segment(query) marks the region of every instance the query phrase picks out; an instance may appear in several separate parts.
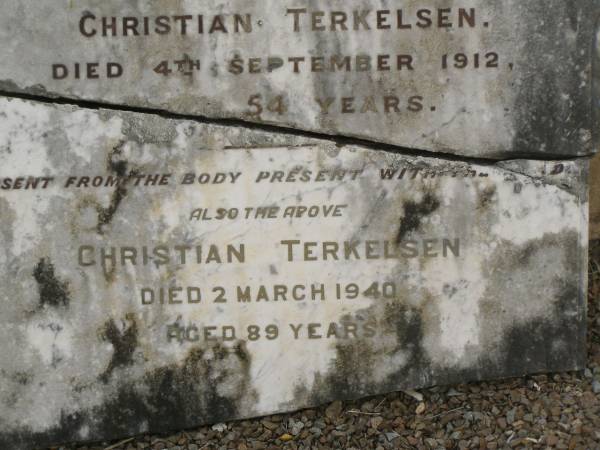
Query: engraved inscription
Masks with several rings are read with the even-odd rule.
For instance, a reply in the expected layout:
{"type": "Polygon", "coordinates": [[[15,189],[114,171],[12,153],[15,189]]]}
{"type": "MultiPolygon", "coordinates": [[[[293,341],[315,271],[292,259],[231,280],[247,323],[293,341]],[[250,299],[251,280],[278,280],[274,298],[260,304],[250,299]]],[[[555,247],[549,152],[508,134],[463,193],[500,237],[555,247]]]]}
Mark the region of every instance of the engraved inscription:
{"type": "Polygon", "coordinates": [[[4,63],[0,69],[0,89],[157,109],[216,118],[232,118],[331,134],[356,137],[415,149],[501,160],[522,155],[569,157],[594,154],[598,143],[593,138],[595,109],[593,76],[595,21],[600,9],[594,0],[575,0],[574,4],[560,0],[507,0],[501,4],[488,0],[466,0],[450,5],[428,5],[416,0],[397,2],[338,0],[319,2],[272,0],[249,4],[242,0],[208,0],[201,5],[170,5],[153,1],[135,8],[112,2],[81,1],[74,8],[46,11],[31,0],[7,5],[0,20],[0,41],[11,43],[0,50],[4,63]],[[37,23],[36,34],[12,27],[12,23],[37,23]]]}

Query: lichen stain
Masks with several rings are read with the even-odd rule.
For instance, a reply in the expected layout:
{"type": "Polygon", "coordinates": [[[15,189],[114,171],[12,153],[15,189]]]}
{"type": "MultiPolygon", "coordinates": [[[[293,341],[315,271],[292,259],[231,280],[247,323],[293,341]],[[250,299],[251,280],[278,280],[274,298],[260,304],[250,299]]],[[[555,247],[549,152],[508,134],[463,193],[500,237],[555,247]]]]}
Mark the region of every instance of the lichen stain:
{"type": "Polygon", "coordinates": [[[69,301],[68,282],[62,282],[56,278],[54,266],[49,259],[42,258],[34,268],[33,275],[38,285],[39,297],[39,303],[41,307],[49,306],[54,307],[69,307],[69,301]]]}
{"type": "Polygon", "coordinates": [[[100,380],[106,383],[116,368],[130,365],[134,362],[133,358],[135,350],[138,345],[138,333],[137,324],[133,316],[128,317],[130,324],[124,331],[120,331],[113,319],[106,322],[103,329],[100,334],[102,339],[111,343],[113,347],[113,355],[105,371],[100,376],[100,380]]]}
{"type": "Polygon", "coordinates": [[[238,415],[237,409],[245,397],[252,394],[250,387],[250,374],[251,358],[243,341],[239,341],[233,348],[229,348],[220,343],[208,348],[193,347],[180,365],[170,365],[159,368],[147,374],[142,382],[143,388],[139,390],[132,386],[121,388],[116,396],[99,411],[94,412],[94,417],[102,417],[105,421],[100,434],[130,434],[145,420],[148,424],[149,429],[163,431],[195,425],[209,421],[214,422],[230,420],[238,415]],[[219,386],[231,382],[235,383],[232,397],[219,394],[219,386]]]}
{"type": "Polygon", "coordinates": [[[24,371],[18,371],[13,374],[11,378],[12,378],[12,380],[18,383],[23,386],[30,384],[34,377],[32,374],[24,371]]]}
{"type": "Polygon", "coordinates": [[[123,186],[118,186],[112,194],[110,203],[108,207],[97,206],[98,220],[97,226],[97,230],[98,234],[104,234],[104,230],[103,228],[111,222],[116,212],[122,201],[127,194],[127,189],[123,186]]]}
{"type": "Polygon", "coordinates": [[[152,115],[136,116],[138,115],[128,115],[123,123],[122,132],[128,139],[141,145],[148,144],[169,145],[176,139],[177,135],[176,121],[166,120],[160,116],[152,115]]]}
{"type": "MultiPolygon", "coordinates": [[[[140,173],[137,169],[128,170],[129,166],[128,161],[118,158],[122,153],[126,141],[121,140],[112,149],[107,158],[106,165],[108,171],[116,175],[118,179],[118,184],[112,194],[110,200],[109,205],[105,207],[93,196],[87,196],[81,199],[76,208],[76,219],[81,218],[86,208],[95,210],[96,219],[91,221],[89,225],[89,231],[94,230],[102,236],[105,232],[105,227],[111,223],[118,209],[122,203],[128,192],[126,187],[129,180],[140,173]]],[[[107,282],[114,282],[114,266],[110,271],[103,267],[104,276],[107,282]]],[[[82,231],[80,221],[74,220],[71,225],[73,235],[77,234],[82,231]]]]}
{"type": "Polygon", "coordinates": [[[104,234],[104,227],[110,224],[117,210],[128,192],[126,185],[126,181],[134,176],[139,172],[133,169],[128,172],[128,162],[125,160],[115,159],[116,156],[121,155],[125,141],[119,141],[109,154],[107,164],[108,170],[116,174],[120,179],[118,185],[113,193],[108,207],[96,206],[98,217],[98,222],[96,228],[98,234],[104,234]],[[123,181],[123,178],[128,179],[123,181]]]}
{"type": "Polygon", "coordinates": [[[520,245],[504,242],[486,264],[489,270],[483,273],[488,287],[482,296],[478,321],[481,325],[479,343],[472,363],[466,367],[451,367],[435,364],[428,368],[437,384],[452,384],[470,381],[491,380],[554,371],[568,371],[585,367],[585,307],[580,288],[579,240],[577,232],[565,231],[558,234],[548,234],[520,245]]]}
{"type": "Polygon", "coordinates": [[[58,95],[48,91],[44,85],[40,84],[30,85],[32,86],[21,87],[14,82],[13,80],[9,79],[0,80],[0,91],[16,93],[21,93],[35,95],[43,97],[50,97],[48,98],[58,97],[58,95]]]}
{"type": "Polygon", "coordinates": [[[509,376],[553,370],[572,370],[583,365],[585,360],[585,308],[580,291],[581,265],[578,232],[566,230],[558,234],[548,233],[542,237],[517,246],[506,243],[494,256],[488,265],[493,268],[487,276],[489,288],[485,292],[481,306],[482,322],[491,324],[483,332],[482,341],[486,342],[491,353],[497,356],[496,361],[489,361],[496,371],[509,376]],[[525,314],[513,311],[521,303],[526,301],[525,314]],[[525,279],[516,278],[523,273],[525,279]],[[509,276],[510,272],[518,275],[509,276]]]}
{"type": "Polygon", "coordinates": [[[403,205],[404,212],[404,216],[401,220],[400,226],[396,238],[396,243],[400,244],[406,236],[409,233],[416,230],[420,227],[422,219],[436,211],[440,206],[439,200],[432,194],[430,192],[426,192],[420,202],[416,202],[412,200],[405,201],[403,205]]]}
{"type": "Polygon", "coordinates": [[[424,344],[431,337],[428,326],[437,318],[429,314],[436,298],[429,299],[418,307],[407,305],[403,294],[385,304],[375,304],[362,311],[361,315],[378,320],[380,334],[374,339],[365,338],[340,343],[335,346],[335,354],[325,372],[315,374],[311,388],[306,385],[296,386],[294,400],[287,407],[294,405],[315,406],[337,399],[346,400],[405,389],[507,378],[530,373],[571,370],[585,367],[585,310],[580,289],[579,239],[576,231],[564,231],[518,245],[505,242],[486,266],[494,269],[484,274],[489,287],[483,295],[480,306],[480,343],[466,366],[451,365],[433,359],[428,354],[424,344]],[[532,277],[536,280],[532,287],[532,277]]]}
{"type": "Polygon", "coordinates": [[[496,194],[497,190],[496,186],[492,185],[478,192],[478,196],[477,209],[486,209],[491,206],[492,203],[496,194]]]}
{"type": "Polygon", "coordinates": [[[233,419],[249,413],[247,409],[240,411],[240,405],[253,405],[256,401],[256,393],[251,387],[250,369],[252,362],[244,341],[238,341],[231,347],[218,343],[210,347],[192,347],[182,362],[153,369],[140,379],[123,382],[113,378],[118,385],[116,393],[101,405],[68,414],[61,412],[59,424],[52,429],[40,433],[29,430],[0,431],[0,448],[27,449],[34,447],[47,447],[53,444],[81,441],[78,432],[83,426],[89,429],[87,440],[115,439],[142,433],[149,429],[155,433],[159,433],[233,419]],[[227,394],[222,393],[225,384],[227,394]]]}
{"type": "Polygon", "coordinates": [[[591,143],[578,132],[579,129],[592,130],[589,102],[579,101],[591,97],[590,86],[581,74],[586,72],[586,67],[591,59],[589,36],[593,35],[594,19],[576,20],[582,17],[589,17],[589,2],[582,0],[575,0],[567,2],[554,2],[554,13],[549,13],[548,5],[544,2],[524,2],[524,16],[530,18],[522,23],[538,22],[541,18],[545,18],[543,28],[553,32],[560,38],[554,39],[542,38],[548,33],[544,32],[535,33],[529,26],[515,32],[525,44],[519,60],[514,62],[518,65],[525,61],[528,69],[516,90],[517,98],[515,102],[518,107],[513,121],[516,132],[511,146],[518,152],[539,154],[543,153],[560,154],[569,148],[581,149],[573,153],[588,151],[591,143]],[[563,55],[554,62],[551,71],[544,59],[533,55],[563,55]],[[569,17],[569,21],[563,24],[562,17],[569,17]],[[567,32],[573,33],[575,38],[567,37],[567,32]],[[571,70],[577,66],[582,70],[571,70]],[[580,92],[582,97],[574,98],[580,92]],[[582,51],[574,51],[575,47],[582,51]]]}
{"type": "Polygon", "coordinates": [[[421,384],[420,378],[428,365],[425,350],[422,345],[424,333],[423,315],[417,310],[396,300],[372,306],[363,311],[364,317],[378,319],[378,338],[360,338],[338,343],[335,347],[335,356],[331,361],[326,374],[317,373],[309,391],[304,385],[295,387],[295,399],[292,405],[318,405],[334,400],[348,400],[388,392],[421,384]],[[402,360],[395,368],[387,367],[388,373],[382,377],[377,371],[385,361],[402,360]],[[386,340],[386,338],[394,338],[393,343],[382,344],[376,340],[386,340]]]}

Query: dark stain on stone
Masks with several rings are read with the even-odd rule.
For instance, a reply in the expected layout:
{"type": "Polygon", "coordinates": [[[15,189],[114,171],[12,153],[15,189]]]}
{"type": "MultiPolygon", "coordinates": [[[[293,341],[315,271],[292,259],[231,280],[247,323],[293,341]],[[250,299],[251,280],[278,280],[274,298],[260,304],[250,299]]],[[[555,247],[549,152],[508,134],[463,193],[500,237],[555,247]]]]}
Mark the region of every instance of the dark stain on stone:
{"type": "Polygon", "coordinates": [[[422,218],[426,217],[436,211],[441,206],[439,201],[432,193],[426,192],[421,202],[408,201],[404,202],[403,208],[404,210],[404,216],[401,220],[400,226],[397,234],[396,241],[397,245],[401,243],[408,233],[416,230],[420,227],[422,218]]]}
{"type": "MultiPolygon", "coordinates": [[[[550,247],[564,249],[565,271],[553,281],[558,297],[547,314],[513,326],[505,333],[491,341],[495,347],[468,367],[438,366],[428,359],[423,343],[427,318],[421,310],[407,305],[399,298],[367,308],[360,313],[364,320],[378,318],[378,332],[396,338],[395,344],[382,348],[371,337],[344,341],[335,346],[336,354],[326,374],[317,374],[310,391],[304,387],[297,388],[297,404],[312,405],[321,404],[335,399],[346,400],[403,389],[429,386],[433,380],[438,385],[515,376],[523,374],[581,367],[585,360],[585,312],[578,283],[580,267],[577,261],[583,249],[578,247],[579,238],[577,232],[564,232],[520,245],[504,248],[493,263],[495,279],[489,281],[497,290],[501,283],[510,284],[507,275],[517,266],[531,274],[539,273],[545,251],[550,247]],[[395,356],[402,362],[388,375],[382,378],[374,371],[395,356]],[[576,317],[567,312],[579,311],[576,317]]],[[[144,378],[120,383],[116,395],[102,405],[73,415],[62,415],[59,427],[46,433],[0,432],[0,448],[27,448],[79,440],[78,431],[84,425],[90,428],[90,439],[117,438],[146,432],[147,428],[157,433],[199,425],[208,421],[217,422],[239,417],[237,406],[254,395],[249,388],[251,360],[244,343],[240,341],[231,349],[219,343],[210,348],[192,347],[182,363],[165,366],[149,371],[144,378]],[[218,389],[227,383],[233,384],[232,394],[226,396],[218,389]]],[[[495,309],[490,309],[484,323],[489,324],[494,319],[495,309]]],[[[490,305],[499,304],[499,299],[485,293],[490,305]]],[[[542,293],[531,292],[532,297],[542,293]]]]}
{"type": "Polygon", "coordinates": [[[125,141],[120,141],[109,154],[107,163],[108,169],[119,177],[119,183],[112,195],[110,203],[108,207],[97,206],[98,220],[96,227],[98,234],[103,234],[105,225],[110,224],[117,210],[128,192],[126,186],[129,179],[138,174],[137,170],[130,170],[128,174],[128,161],[115,158],[121,154],[125,141]]]}
{"type": "MultiPolygon", "coordinates": [[[[556,301],[547,303],[551,309],[545,315],[511,327],[502,341],[503,349],[503,357],[498,363],[495,370],[505,372],[510,376],[551,370],[556,371],[571,370],[575,367],[583,368],[585,364],[585,341],[586,331],[585,292],[581,292],[581,275],[580,252],[578,233],[571,231],[566,231],[556,234],[548,234],[541,238],[530,241],[520,246],[508,257],[494,263],[494,274],[500,277],[512,267],[533,274],[541,274],[545,269],[548,249],[557,249],[563,252],[564,270],[550,277],[547,288],[556,301]]],[[[491,283],[500,286],[500,280],[491,279],[491,283]]],[[[492,320],[492,316],[497,316],[492,309],[487,320],[492,320]]],[[[529,291],[528,295],[537,296],[543,294],[529,291]]]]}
{"type": "Polygon", "coordinates": [[[527,267],[530,263],[532,258],[535,254],[539,247],[535,240],[527,242],[520,248],[515,253],[514,259],[514,263],[520,266],[527,267]]]}
{"type": "Polygon", "coordinates": [[[12,376],[12,380],[24,386],[28,385],[33,379],[33,375],[30,373],[22,371],[21,371],[13,373],[12,376]]]}
{"type": "Polygon", "coordinates": [[[45,86],[41,84],[37,84],[22,88],[12,81],[13,80],[7,79],[9,80],[0,80],[0,90],[4,91],[18,94],[33,95],[43,97],[55,98],[57,95],[53,93],[46,90],[45,86]]]}
{"type": "Polygon", "coordinates": [[[90,431],[86,440],[117,439],[146,432],[161,433],[230,420],[239,416],[238,406],[245,402],[251,405],[257,398],[250,386],[251,357],[243,341],[239,341],[232,347],[226,347],[220,342],[209,348],[193,347],[181,364],[166,365],[150,371],[140,379],[120,383],[116,394],[101,405],[72,414],[61,414],[59,425],[52,429],[42,433],[28,430],[0,431],[0,447],[22,450],[38,447],[47,447],[55,444],[82,441],[78,431],[84,426],[90,431]],[[228,394],[221,394],[219,387],[226,383],[228,394]]]}
{"type": "Polygon", "coordinates": [[[571,371],[575,368],[583,369],[585,367],[586,353],[585,338],[586,324],[584,319],[576,319],[580,322],[575,324],[573,318],[564,313],[573,309],[573,302],[578,300],[579,290],[576,283],[567,283],[562,289],[561,296],[554,306],[548,318],[541,318],[519,325],[513,326],[502,341],[503,348],[502,357],[496,365],[496,371],[501,370],[509,376],[521,376],[524,372],[531,373],[547,372],[549,367],[554,371],[571,371]]]}
{"type": "MultiPolygon", "coordinates": [[[[214,350],[214,360],[205,360],[206,349],[193,348],[180,366],[174,365],[162,367],[146,375],[143,383],[148,392],[143,394],[131,388],[119,390],[118,394],[99,410],[94,411],[94,415],[104,418],[101,434],[126,435],[134,433],[143,421],[147,421],[148,429],[164,431],[192,426],[207,420],[218,422],[236,416],[236,400],[218,395],[218,385],[230,374],[224,373],[216,373],[215,365],[226,356],[218,346],[214,350]]],[[[227,354],[237,358],[237,355],[227,352],[227,354]]]]}
{"type": "Polygon", "coordinates": [[[438,363],[430,359],[424,346],[425,328],[432,318],[426,315],[426,308],[417,309],[403,303],[401,297],[392,301],[382,310],[373,305],[360,314],[379,318],[379,330],[387,337],[396,337],[397,345],[393,348],[381,348],[373,339],[359,339],[337,344],[335,354],[325,374],[316,374],[310,390],[303,386],[296,387],[294,403],[313,406],[326,403],[333,399],[348,400],[405,389],[423,388],[433,384],[444,385],[514,377],[530,374],[581,369],[585,368],[586,336],[585,294],[580,291],[580,267],[577,262],[583,249],[578,247],[578,233],[567,232],[550,234],[522,245],[506,244],[490,264],[495,269],[486,275],[493,290],[485,292],[481,306],[482,344],[489,346],[489,351],[484,351],[466,367],[438,363]],[[550,248],[562,250],[565,269],[562,273],[550,277],[552,301],[547,300],[548,310],[525,321],[511,322],[509,316],[500,328],[495,328],[503,309],[511,305],[515,295],[519,295],[518,302],[525,302],[544,293],[527,291],[521,295],[507,287],[514,283],[509,274],[524,270],[533,277],[545,269],[544,262],[552,253],[545,253],[550,248]],[[378,367],[389,366],[389,358],[399,357],[398,368],[385,377],[377,376],[378,367]]]}
{"type": "MultiPolygon", "coordinates": [[[[581,370],[585,369],[586,353],[586,329],[585,314],[574,317],[566,313],[578,309],[579,289],[576,279],[556,281],[563,286],[559,287],[559,297],[547,315],[514,325],[504,332],[497,340],[492,351],[482,356],[475,365],[462,369],[444,368],[442,373],[445,379],[444,384],[464,383],[468,381],[503,379],[522,376],[528,374],[581,370]]],[[[484,321],[495,320],[488,316],[484,321]]]]}
{"type": "Polygon", "coordinates": [[[203,423],[230,420],[237,416],[237,408],[245,396],[252,395],[249,388],[251,357],[247,351],[244,342],[240,341],[231,349],[219,343],[210,348],[193,347],[180,365],[170,365],[159,368],[147,374],[142,383],[144,387],[140,392],[130,387],[120,389],[116,397],[105,405],[100,411],[94,411],[94,417],[101,417],[105,420],[100,435],[115,434],[128,435],[139,426],[142,421],[147,421],[148,429],[162,431],[185,428],[203,423]],[[233,396],[225,396],[219,393],[219,385],[227,383],[235,383],[233,396]]]}
{"type": "Polygon", "coordinates": [[[117,175],[124,178],[127,172],[127,161],[121,160],[115,162],[111,162],[111,168],[117,175]]]}
{"type": "Polygon", "coordinates": [[[127,319],[130,323],[128,328],[121,332],[113,320],[107,321],[101,334],[102,339],[110,342],[113,347],[113,355],[106,370],[102,374],[100,378],[103,382],[107,383],[111,375],[116,368],[131,365],[133,361],[134,352],[138,345],[138,333],[137,324],[134,318],[131,317],[127,319]]]}
{"type": "MultiPolygon", "coordinates": [[[[580,75],[589,65],[595,15],[589,9],[591,3],[587,0],[574,0],[567,2],[562,1],[542,2],[527,2],[524,14],[531,18],[523,23],[539,23],[542,17],[544,32],[535,32],[535,28],[528,28],[527,37],[524,41],[523,62],[529,69],[519,84],[516,105],[520,105],[515,116],[514,125],[517,131],[512,146],[518,154],[527,155],[542,151],[548,154],[564,154],[565,149],[573,149],[574,154],[582,154],[591,152],[591,140],[584,138],[580,131],[592,132],[592,126],[590,79],[586,80],[588,85],[582,88],[582,79],[580,75]],[[575,31],[576,51],[565,34],[575,31]],[[533,55],[557,55],[553,61],[533,55]],[[547,39],[552,34],[556,35],[558,39],[547,39]],[[565,24],[560,21],[566,17],[568,18],[565,24]]],[[[522,61],[514,61],[519,65],[522,61]]]]}
{"type": "Polygon", "coordinates": [[[490,348],[472,367],[462,369],[440,368],[448,384],[473,380],[505,378],[552,371],[570,371],[576,368],[583,369],[585,365],[585,348],[586,324],[584,300],[579,285],[581,268],[578,263],[579,240],[577,232],[566,232],[549,234],[518,246],[505,245],[490,262],[493,271],[486,275],[490,288],[484,293],[481,305],[481,322],[491,325],[492,330],[484,329],[482,337],[490,348]],[[509,295],[519,297],[519,301],[527,301],[541,295],[549,295],[557,299],[553,302],[548,299],[548,311],[527,321],[519,321],[502,325],[502,334],[497,336],[493,330],[495,323],[501,321],[510,322],[510,316],[503,318],[506,308],[511,306],[506,297],[510,286],[515,284],[509,275],[517,270],[537,277],[543,276],[549,248],[563,251],[564,269],[561,273],[551,276],[547,284],[548,293],[526,291],[521,294],[513,288],[509,295]]]}
{"type": "Polygon", "coordinates": [[[112,220],[117,210],[123,199],[127,194],[127,188],[121,185],[116,188],[112,195],[110,203],[108,208],[98,207],[98,217],[97,232],[100,234],[104,234],[103,227],[109,224],[112,220]]]}
{"type": "MultiPolygon", "coordinates": [[[[105,209],[98,201],[94,196],[88,196],[83,198],[75,207],[77,211],[77,215],[83,214],[86,209],[94,209],[98,217],[105,209]]],[[[102,272],[105,279],[108,283],[112,283],[114,281],[116,272],[116,265],[111,265],[109,270],[109,266],[103,258],[101,261],[102,272]]],[[[79,233],[79,228],[72,226],[72,232],[74,235],[79,233]]],[[[98,233],[98,225],[96,225],[96,230],[98,233]]]]}
{"type": "Polygon", "coordinates": [[[491,204],[497,191],[496,186],[493,185],[486,188],[479,192],[478,197],[478,204],[477,209],[487,209],[491,204]]]}
{"type": "Polygon", "coordinates": [[[528,374],[581,370],[585,369],[586,353],[586,325],[584,315],[574,318],[564,313],[573,309],[578,301],[579,290],[576,282],[566,283],[559,298],[546,317],[539,317],[524,323],[514,325],[499,338],[493,351],[483,356],[473,366],[460,369],[449,367],[436,369],[438,380],[441,372],[444,378],[443,384],[454,384],[472,381],[503,379],[522,376],[528,374]]]}
{"type": "Polygon", "coordinates": [[[326,374],[317,374],[310,392],[303,386],[298,386],[295,391],[295,397],[301,404],[318,405],[335,399],[348,400],[397,390],[403,386],[407,387],[421,384],[419,376],[427,366],[426,351],[422,346],[423,336],[423,317],[418,311],[397,301],[386,303],[383,312],[370,308],[363,312],[367,317],[372,314],[379,318],[378,331],[388,336],[397,336],[397,344],[392,348],[380,348],[372,341],[379,338],[362,338],[343,341],[335,346],[336,354],[326,374]],[[405,362],[381,380],[374,372],[386,358],[391,358],[401,354],[405,362]]]}
{"type": "Polygon", "coordinates": [[[34,268],[33,275],[38,285],[39,297],[39,303],[41,307],[47,306],[56,307],[62,306],[67,307],[69,304],[68,283],[62,282],[56,278],[54,267],[50,260],[43,257],[34,268]]]}
{"type": "Polygon", "coordinates": [[[109,153],[107,162],[108,170],[112,172],[121,177],[125,177],[127,174],[127,167],[128,165],[126,160],[117,159],[116,157],[122,155],[124,146],[127,141],[120,140],[118,144],[114,146],[111,152],[109,153]]]}

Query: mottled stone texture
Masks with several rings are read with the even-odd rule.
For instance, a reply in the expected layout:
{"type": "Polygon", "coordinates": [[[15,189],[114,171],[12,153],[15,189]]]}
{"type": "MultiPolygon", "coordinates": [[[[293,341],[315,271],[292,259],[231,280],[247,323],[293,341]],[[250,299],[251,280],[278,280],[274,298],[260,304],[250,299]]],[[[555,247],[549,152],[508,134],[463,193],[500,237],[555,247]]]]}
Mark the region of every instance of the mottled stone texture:
{"type": "Polygon", "coordinates": [[[581,369],[584,365],[587,224],[586,161],[511,161],[486,165],[408,156],[357,146],[341,146],[329,141],[129,113],[0,100],[0,447],[22,449],[62,442],[97,440],[293,410],[335,399],[346,399],[395,390],[540,372],[581,369]],[[195,174],[194,184],[181,184],[188,174],[195,174]],[[109,176],[119,184],[104,186],[109,176]],[[203,173],[211,183],[199,184],[203,173]]]}
{"type": "Polygon", "coordinates": [[[0,20],[0,91],[86,100],[216,118],[233,118],[336,135],[351,136],[422,150],[496,159],[520,157],[550,158],[589,155],[596,151],[598,95],[593,85],[592,65],[598,54],[595,43],[595,20],[600,10],[596,0],[505,0],[423,1],[333,0],[325,2],[301,2],[289,0],[149,1],[108,2],[100,0],[64,1],[15,0],[3,2],[0,20]]]}

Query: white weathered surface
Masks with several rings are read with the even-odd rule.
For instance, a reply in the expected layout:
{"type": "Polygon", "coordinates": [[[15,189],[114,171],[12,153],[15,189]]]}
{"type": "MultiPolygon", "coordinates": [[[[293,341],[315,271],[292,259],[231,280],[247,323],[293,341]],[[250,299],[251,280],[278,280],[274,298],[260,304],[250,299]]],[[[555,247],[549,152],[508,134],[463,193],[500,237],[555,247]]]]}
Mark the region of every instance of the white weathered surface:
{"type": "Polygon", "coordinates": [[[353,136],[418,149],[488,158],[501,158],[534,155],[538,157],[589,155],[597,150],[592,134],[599,126],[589,111],[597,108],[597,96],[592,89],[594,21],[600,11],[595,0],[493,0],[433,1],[333,0],[325,2],[301,2],[289,0],[164,1],[154,0],[120,2],[96,0],[71,1],[5,0],[0,17],[0,90],[47,96],[56,96],[141,107],[146,107],[216,118],[234,118],[347,136],[353,136]],[[350,58],[349,70],[331,70],[331,58],[350,58]],[[413,70],[397,70],[397,55],[410,55],[413,70]],[[466,68],[453,67],[453,54],[469,55],[466,68]],[[371,69],[359,70],[356,58],[369,57],[371,69]],[[153,69],[168,60],[169,76],[157,74],[153,69]],[[200,70],[185,62],[179,71],[175,61],[200,61],[200,70]],[[110,62],[114,75],[122,67],[122,76],[107,78],[107,66],[110,62]],[[294,61],[289,58],[305,58],[294,72],[294,61]],[[66,66],[68,75],[60,67],[53,78],[53,65],[66,66]],[[448,55],[449,69],[442,68],[443,55],[448,55]],[[381,67],[391,70],[375,70],[382,54],[381,67]],[[311,58],[317,58],[313,72],[311,58]]]}
{"type": "Polygon", "coordinates": [[[0,447],[23,448],[67,441],[100,439],[296,409],[330,400],[451,382],[520,375],[533,372],[580,369],[584,362],[587,211],[584,162],[512,162],[486,166],[391,154],[359,147],[338,147],[334,143],[138,114],[88,110],[1,99],[0,112],[0,447]],[[200,304],[141,304],[141,290],[192,286],[202,290],[200,304]],[[184,326],[195,339],[194,324],[202,334],[203,327],[234,327],[235,339],[209,341],[168,339],[168,332],[184,326]],[[215,220],[216,209],[279,207],[272,218],[215,220]],[[341,205],[339,217],[282,218],[285,207],[341,205]],[[69,177],[113,175],[129,181],[123,187],[66,187],[69,177]],[[322,242],[360,242],[359,255],[323,260],[322,242]],[[135,247],[138,259],[101,267],[99,250],[135,247]],[[223,184],[180,185],[185,173],[232,173],[223,184]],[[325,300],[293,300],[290,293],[294,285],[324,284],[325,300]],[[284,171],[286,175],[299,168],[310,171],[306,181],[257,181],[260,172],[284,171]],[[312,250],[319,261],[306,261],[296,247],[290,262],[284,239],[318,243],[312,250]],[[47,189],[8,189],[18,177],[51,177],[47,189]],[[136,175],[172,174],[165,186],[134,186],[136,175]],[[204,260],[198,265],[189,251],[184,264],[173,249],[177,245],[204,248],[204,260]],[[145,263],[140,256],[144,248],[169,247],[169,262],[161,265],[159,253],[145,263]],[[336,299],[336,283],[360,285],[357,299],[336,299]],[[417,243],[420,254],[382,260],[384,241],[395,254],[417,243]],[[244,261],[225,262],[224,247],[245,245],[244,261]],[[387,283],[396,290],[385,298],[366,291],[372,283],[387,283]],[[316,181],[318,171],[346,170],[346,177],[334,180],[316,181]],[[459,251],[440,255],[440,240],[459,241],[459,251]],[[407,170],[403,179],[381,180],[381,170],[407,170]],[[189,220],[196,208],[206,208],[214,220],[189,220]],[[237,287],[253,291],[251,303],[238,302],[237,287]],[[286,286],[288,300],[274,301],[274,285],[286,286]],[[210,244],[217,247],[223,262],[206,261],[210,244]],[[366,259],[365,242],[373,240],[378,258],[366,259]],[[438,255],[428,257],[421,246],[430,238],[438,255]],[[261,338],[253,341],[247,329],[259,325],[261,338]],[[256,299],[260,286],[265,286],[270,301],[256,299]],[[277,337],[267,340],[266,326],[277,326],[277,337]],[[224,290],[225,303],[214,303],[220,287],[224,290]],[[297,339],[290,325],[301,326],[297,339]],[[357,337],[347,331],[356,325],[357,337]]]}

